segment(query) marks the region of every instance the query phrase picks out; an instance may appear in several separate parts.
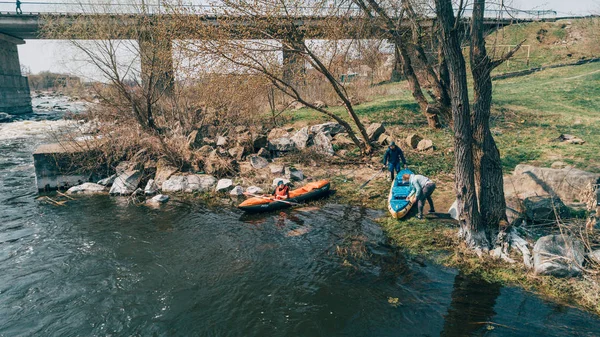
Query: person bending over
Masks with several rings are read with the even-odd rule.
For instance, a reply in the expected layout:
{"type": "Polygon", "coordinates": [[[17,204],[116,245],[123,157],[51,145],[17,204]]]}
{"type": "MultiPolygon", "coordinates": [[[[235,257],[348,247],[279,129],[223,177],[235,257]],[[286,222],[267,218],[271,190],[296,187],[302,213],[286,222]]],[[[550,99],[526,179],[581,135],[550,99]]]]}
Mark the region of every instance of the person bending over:
{"type": "Polygon", "coordinates": [[[411,194],[407,198],[408,201],[414,195],[418,203],[418,211],[417,218],[422,220],[423,216],[423,209],[425,199],[429,204],[430,208],[429,213],[434,213],[435,211],[433,201],[431,196],[434,191],[436,187],[435,183],[428,178],[422,175],[410,174],[404,174],[402,177],[403,182],[408,182],[412,189],[411,194]]]}
{"type": "Polygon", "coordinates": [[[399,162],[402,162],[404,168],[406,168],[407,164],[402,150],[394,143],[396,142],[391,142],[389,146],[384,155],[383,160],[384,170],[387,166],[387,168],[390,172],[390,178],[392,182],[395,176],[395,172],[398,173],[402,168],[399,162]]]}
{"type": "Polygon", "coordinates": [[[274,191],[272,195],[273,195],[275,199],[279,200],[288,199],[289,197],[289,186],[285,184],[281,179],[277,184],[277,186],[274,191]]]}

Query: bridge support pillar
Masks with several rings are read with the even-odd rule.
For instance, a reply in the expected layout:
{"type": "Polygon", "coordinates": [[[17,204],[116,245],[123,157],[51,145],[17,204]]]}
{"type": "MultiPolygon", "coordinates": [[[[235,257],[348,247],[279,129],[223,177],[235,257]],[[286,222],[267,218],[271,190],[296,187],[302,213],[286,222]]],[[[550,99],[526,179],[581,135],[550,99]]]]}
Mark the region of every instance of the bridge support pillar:
{"type": "Polygon", "coordinates": [[[151,33],[146,33],[138,41],[140,53],[141,69],[142,84],[146,87],[150,86],[155,89],[168,94],[172,93],[174,85],[174,69],[172,52],[172,43],[171,39],[158,37],[151,33]]]}
{"type": "Polygon", "coordinates": [[[21,114],[32,113],[32,108],[30,92],[27,78],[21,75],[21,70],[18,53],[17,45],[26,43],[24,40],[0,33],[0,112],[16,115],[21,114]]]}
{"type": "Polygon", "coordinates": [[[303,78],[306,72],[305,61],[298,51],[304,49],[304,42],[302,38],[297,39],[291,38],[282,42],[283,64],[283,78],[284,82],[294,85],[305,83],[303,78]]]}

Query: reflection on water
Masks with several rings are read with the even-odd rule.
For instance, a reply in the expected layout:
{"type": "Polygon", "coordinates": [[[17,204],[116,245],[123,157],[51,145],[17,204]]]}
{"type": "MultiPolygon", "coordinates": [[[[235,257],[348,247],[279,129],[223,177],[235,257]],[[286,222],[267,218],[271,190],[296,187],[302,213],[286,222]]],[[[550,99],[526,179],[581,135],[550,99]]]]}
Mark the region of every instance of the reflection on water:
{"type": "Polygon", "coordinates": [[[158,209],[129,205],[122,198],[82,197],[58,207],[36,201],[31,152],[38,138],[2,138],[0,129],[0,297],[0,336],[106,336],[396,336],[571,336],[600,336],[599,319],[584,312],[546,302],[520,290],[487,283],[405,255],[387,244],[383,232],[373,220],[384,213],[342,205],[330,204],[318,209],[301,209],[278,213],[247,216],[231,208],[214,209],[190,201],[180,202],[176,198],[158,209]]]}

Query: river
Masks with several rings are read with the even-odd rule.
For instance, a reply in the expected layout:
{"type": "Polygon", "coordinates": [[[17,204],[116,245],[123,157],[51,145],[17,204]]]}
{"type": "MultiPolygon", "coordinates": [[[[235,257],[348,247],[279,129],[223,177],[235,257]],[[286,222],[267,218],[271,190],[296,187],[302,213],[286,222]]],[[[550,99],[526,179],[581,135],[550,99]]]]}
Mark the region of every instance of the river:
{"type": "Polygon", "coordinates": [[[327,204],[319,208],[302,208],[281,213],[247,216],[229,207],[211,207],[186,199],[174,199],[159,209],[128,204],[124,199],[104,196],[80,197],[61,207],[38,201],[31,153],[36,145],[47,140],[44,133],[66,125],[55,117],[61,114],[46,111],[28,119],[0,125],[0,336],[542,336],[600,336],[600,318],[580,310],[553,303],[516,288],[500,286],[465,276],[454,270],[405,256],[386,244],[385,235],[373,220],[384,213],[345,205],[327,204]]]}

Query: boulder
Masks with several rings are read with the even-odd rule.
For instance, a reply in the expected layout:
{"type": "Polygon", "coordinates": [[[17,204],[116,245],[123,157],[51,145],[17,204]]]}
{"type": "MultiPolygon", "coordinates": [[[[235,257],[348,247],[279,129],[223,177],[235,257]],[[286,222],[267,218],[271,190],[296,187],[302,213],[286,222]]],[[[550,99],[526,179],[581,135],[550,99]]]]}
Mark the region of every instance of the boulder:
{"type": "Polygon", "coordinates": [[[553,222],[557,220],[557,215],[561,218],[567,218],[569,215],[569,210],[560,199],[549,196],[532,196],[524,199],[523,202],[524,212],[527,218],[533,222],[538,223],[542,223],[553,222]]]}
{"type": "Polygon", "coordinates": [[[377,143],[383,146],[387,146],[388,145],[393,141],[392,137],[386,134],[381,134],[377,140],[377,143]]]}
{"type": "Polygon", "coordinates": [[[321,101],[316,101],[312,104],[316,107],[321,109],[323,108],[327,108],[327,104],[325,102],[321,101]]]}
{"type": "Polygon", "coordinates": [[[263,135],[258,135],[252,140],[252,144],[255,151],[261,148],[265,148],[267,146],[268,142],[267,136],[263,135]]]}
{"type": "Polygon", "coordinates": [[[216,146],[225,147],[227,145],[228,141],[227,137],[222,136],[218,136],[216,142],[216,146]]]}
{"type": "Polygon", "coordinates": [[[102,194],[108,192],[108,188],[106,186],[99,184],[92,183],[88,182],[89,183],[84,183],[80,185],[74,186],[68,189],[66,193],[69,194],[102,194]]]}
{"type": "Polygon", "coordinates": [[[146,203],[151,204],[161,204],[165,203],[170,199],[168,195],[160,194],[158,194],[150,199],[146,200],[146,203]]]}
{"type": "Polygon", "coordinates": [[[242,186],[237,185],[230,191],[230,195],[233,196],[238,197],[243,195],[244,191],[242,186]]]}
{"type": "Polygon", "coordinates": [[[215,190],[217,192],[225,192],[231,190],[233,187],[233,181],[230,179],[220,179],[217,183],[215,190]]]}
{"type": "Polygon", "coordinates": [[[269,166],[271,173],[272,174],[277,175],[284,174],[285,170],[285,166],[283,165],[273,164],[269,165],[269,166]]]}
{"type": "Polygon", "coordinates": [[[270,139],[268,145],[268,149],[272,151],[286,152],[294,150],[296,147],[294,142],[289,138],[281,137],[283,138],[270,139]]]}
{"type": "Polygon", "coordinates": [[[329,137],[323,132],[320,132],[315,135],[313,140],[314,144],[315,151],[321,153],[328,155],[333,156],[334,154],[333,146],[329,137]]]}
{"type": "Polygon", "coordinates": [[[113,183],[116,177],[116,174],[114,174],[109,177],[102,179],[98,181],[98,184],[104,186],[108,186],[108,187],[112,186],[113,183]]]}
{"type": "Polygon", "coordinates": [[[332,136],[342,133],[346,132],[345,131],[344,127],[338,123],[334,122],[328,122],[326,123],[314,125],[310,127],[310,133],[316,134],[320,132],[326,133],[332,136]]]}
{"type": "Polygon", "coordinates": [[[424,139],[418,142],[417,149],[419,151],[432,151],[434,147],[433,144],[432,140],[426,139],[424,139]]]}
{"type": "Polygon", "coordinates": [[[216,185],[217,181],[213,176],[207,175],[172,175],[168,180],[163,183],[162,188],[162,192],[184,192],[188,193],[197,192],[203,192],[208,191],[212,189],[212,187],[216,185]]]}
{"type": "Polygon", "coordinates": [[[406,139],[406,141],[407,145],[414,149],[416,149],[419,143],[423,138],[420,135],[416,134],[410,134],[406,139]]]}
{"type": "Polygon", "coordinates": [[[253,168],[257,169],[261,169],[266,167],[269,165],[267,160],[263,157],[257,155],[253,155],[251,156],[250,156],[249,160],[253,168]]]}
{"type": "Polygon", "coordinates": [[[136,190],[141,180],[142,176],[142,172],[138,170],[128,170],[118,175],[115,179],[111,188],[109,192],[112,195],[122,195],[120,196],[130,195],[136,190]]]}
{"type": "Polygon", "coordinates": [[[261,194],[263,193],[263,189],[259,187],[255,186],[251,186],[247,188],[246,191],[247,192],[251,194],[261,194]]]}
{"type": "Polygon", "coordinates": [[[537,241],[533,249],[534,274],[539,275],[550,275],[558,277],[566,277],[579,275],[584,261],[584,246],[582,242],[569,236],[557,235],[549,235],[541,238],[537,241]]]}
{"type": "Polygon", "coordinates": [[[310,137],[308,131],[308,127],[304,127],[295,133],[291,138],[292,141],[298,149],[302,149],[306,148],[310,137]]]}
{"type": "Polygon", "coordinates": [[[292,181],[300,181],[304,180],[304,176],[302,171],[300,170],[295,169],[287,167],[286,166],[284,174],[285,178],[286,178],[292,181]]]}
{"type": "Polygon", "coordinates": [[[343,146],[354,145],[354,143],[349,137],[347,134],[338,134],[333,138],[332,143],[333,144],[343,147],[343,146]]]}
{"type": "Polygon", "coordinates": [[[268,159],[270,156],[270,154],[268,150],[264,148],[260,148],[258,152],[257,153],[258,156],[268,159]]]}
{"type": "Polygon", "coordinates": [[[158,188],[156,184],[154,179],[150,179],[147,183],[144,189],[144,194],[147,195],[153,195],[158,193],[158,188]]]}
{"type": "Polygon", "coordinates": [[[367,134],[370,140],[373,141],[379,138],[379,136],[385,132],[385,127],[380,123],[372,123],[367,129],[367,134]]]}
{"type": "Polygon", "coordinates": [[[160,189],[162,186],[163,182],[164,182],[168,179],[175,173],[179,170],[175,167],[170,165],[165,161],[163,160],[159,160],[157,164],[156,175],[155,173],[155,178],[154,178],[156,186],[160,189]]]}
{"type": "Polygon", "coordinates": [[[231,157],[239,161],[241,161],[244,155],[244,150],[245,150],[243,146],[237,146],[229,149],[228,152],[231,157]]]}
{"type": "Polygon", "coordinates": [[[273,180],[272,185],[276,187],[279,182],[279,181],[283,181],[285,185],[290,183],[290,180],[283,178],[276,178],[274,179],[273,180]]]}
{"type": "Polygon", "coordinates": [[[269,141],[281,138],[289,138],[290,136],[287,130],[283,128],[274,128],[268,133],[267,140],[269,141]]]}
{"type": "Polygon", "coordinates": [[[583,195],[588,194],[590,189],[600,181],[600,174],[588,172],[572,168],[557,169],[547,168],[542,168],[529,165],[520,164],[515,167],[513,175],[504,177],[504,187],[506,196],[514,196],[522,200],[531,196],[551,196],[559,199],[568,204],[584,200],[583,195]]]}

